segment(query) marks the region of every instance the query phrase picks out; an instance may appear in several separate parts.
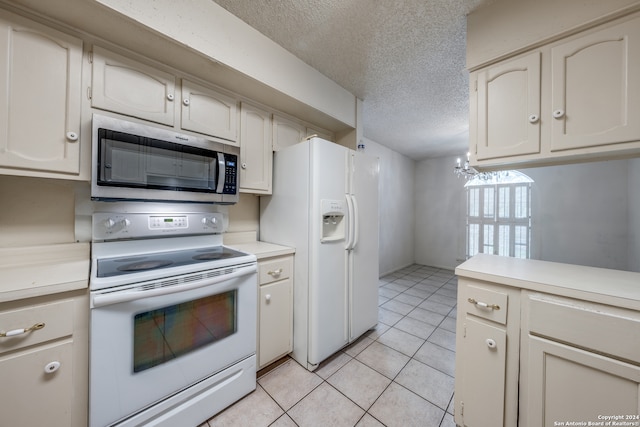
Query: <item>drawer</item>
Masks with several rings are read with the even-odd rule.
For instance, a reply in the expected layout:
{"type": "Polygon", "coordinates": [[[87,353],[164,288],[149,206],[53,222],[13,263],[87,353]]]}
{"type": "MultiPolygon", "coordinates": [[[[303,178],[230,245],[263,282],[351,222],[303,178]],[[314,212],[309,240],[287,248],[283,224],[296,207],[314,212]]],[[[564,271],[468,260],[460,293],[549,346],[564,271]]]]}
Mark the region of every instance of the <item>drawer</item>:
{"type": "Polygon", "coordinates": [[[291,277],[293,265],[293,258],[290,256],[264,260],[259,262],[259,284],[262,285],[291,277]]]}
{"type": "Polygon", "coordinates": [[[551,340],[590,350],[622,360],[640,364],[640,312],[578,300],[541,294],[532,294],[527,296],[525,303],[528,307],[528,330],[530,334],[541,336],[551,340]]]}
{"type": "Polygon", "coordinates": [[[29,328],[39,323],[44,323],[44,327],[24,333],[7,337],[0,337],[0,354],[55,339],[72,335],[74,306],[72,300],[65,300],[52,303],[41,304],[9,311],[0,312],[0,332],[4,333],[29,328]]]}
{"type": "Polygon", "coordinates": [[[466,313],[505,325],[507,320],[508,300],[508,295],[506,291],[503,292],[499,290],[479,285],[468,285],[463,287],[462,298],[459,303],[461,307],[466,313]]]}

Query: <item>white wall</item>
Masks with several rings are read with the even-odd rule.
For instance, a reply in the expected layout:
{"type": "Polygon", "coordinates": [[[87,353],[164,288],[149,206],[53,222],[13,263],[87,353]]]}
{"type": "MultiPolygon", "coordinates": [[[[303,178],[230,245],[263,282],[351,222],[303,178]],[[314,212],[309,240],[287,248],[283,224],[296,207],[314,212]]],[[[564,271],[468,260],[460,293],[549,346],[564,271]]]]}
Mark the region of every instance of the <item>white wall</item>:
{"type": "Polygon", "coordinates": [[[628,160],[611,161],[526,169],[521,170],[534,179],[532,222],[534,237],[532,251],[532,258],[576,264],[625,270],[628,266],[628,175],[628,160]]]}
{"type": "MultiPolygon", "coordinates": [[[[640,160],[618,160],[612,161],[526,169],[520,170],[534,179],[532,198],[533,231],[532,258],[590,266],[637,271],[639,265],[638,256],[640,249],[637,234],[640,229],[640,193],[633,183],[640,183],[640,160]]],[[[455,157],[422,160],[416,167],[416,263],[447,268],[455,267],[464,254],[464,181],[456,179],[452,171],[455,157]]]]}
{"type": "Polygon", "coordinates": [[[420,264],[443,268],[454,268],[464,257],[464,238],[465,234],[464,211],[464,179],[456,177],[452,171],[457,157],[443,157],[427,159],[417,163],[415,176],[416,186],[416,217],[415,244],[416,262],[420,264]]]}
{"type": "Polygon", "coordinates": [[[364,138],[366,153],[380,158],[379,203],[379,272],[381,276],[414,263],[414,230],[415,216],[414,201],[415,189],[414,178],[415,162],[407,157],[389,149],[371,140],[364,138]]]}
{"type": "Polygon", "coordinates": [[[629,223],[628,270],[631,271],[640,272],[640,159],[634,159],[629,161],[629,165],[628,170],[629,174],[628,185],[628,191],[629,197],[628,201],[629,223]]]}

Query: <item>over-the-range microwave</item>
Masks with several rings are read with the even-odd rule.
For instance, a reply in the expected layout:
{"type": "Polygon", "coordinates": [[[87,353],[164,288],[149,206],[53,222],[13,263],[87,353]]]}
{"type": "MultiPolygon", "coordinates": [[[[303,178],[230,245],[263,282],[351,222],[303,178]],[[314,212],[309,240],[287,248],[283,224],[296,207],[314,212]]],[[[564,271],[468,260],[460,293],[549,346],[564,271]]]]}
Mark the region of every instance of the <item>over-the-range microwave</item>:
{"type": "Polygon", "coordinates": [[[238,164],[239,148],[202,137],[183,134],[167,129],[132,122],[109,116],[94,114],[92,120],[92,167],[91,196],[93,200],[119,201],[124,200],[217,203],[229,204],[238,202],[238,164]]]}

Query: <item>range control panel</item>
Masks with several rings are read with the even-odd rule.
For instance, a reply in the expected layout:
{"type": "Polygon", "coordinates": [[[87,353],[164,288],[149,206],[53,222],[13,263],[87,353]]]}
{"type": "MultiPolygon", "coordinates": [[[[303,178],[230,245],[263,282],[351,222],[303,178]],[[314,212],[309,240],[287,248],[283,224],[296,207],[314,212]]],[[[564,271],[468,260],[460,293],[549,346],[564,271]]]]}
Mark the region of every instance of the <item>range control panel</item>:
{"type": "Polygon", "coordinates": [[[139,238],[205,234],[220,234],[224,231],[224,217],[222,213],[194,213],[174,214],[120,213],[93,213],[92,233],[94,241],[130,239],[139,238]]]}

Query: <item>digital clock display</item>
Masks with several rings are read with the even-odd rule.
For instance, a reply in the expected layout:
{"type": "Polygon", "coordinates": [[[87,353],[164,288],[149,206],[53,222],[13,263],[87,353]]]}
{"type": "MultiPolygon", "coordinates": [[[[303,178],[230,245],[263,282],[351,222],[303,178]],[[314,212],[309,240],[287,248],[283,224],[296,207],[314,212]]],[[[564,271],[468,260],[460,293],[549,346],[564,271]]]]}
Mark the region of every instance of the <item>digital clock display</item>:
{"type": "Polygon", "coordinates": [[[167,223],[171,223],[173,222],[173,218],[164,218],[164,222],[167,223]]]}

